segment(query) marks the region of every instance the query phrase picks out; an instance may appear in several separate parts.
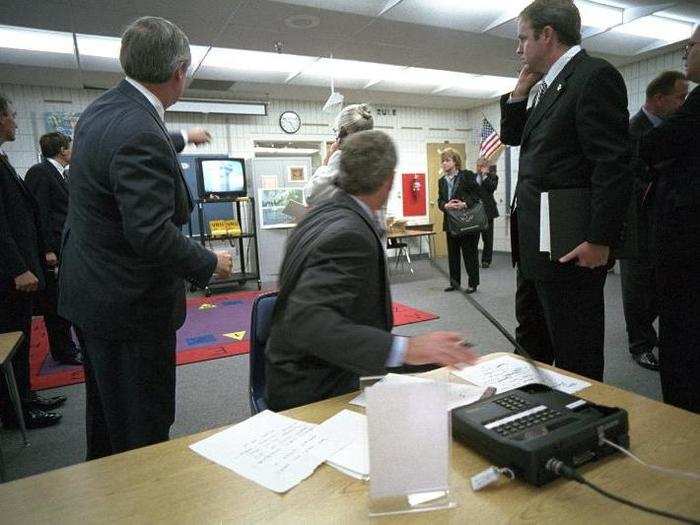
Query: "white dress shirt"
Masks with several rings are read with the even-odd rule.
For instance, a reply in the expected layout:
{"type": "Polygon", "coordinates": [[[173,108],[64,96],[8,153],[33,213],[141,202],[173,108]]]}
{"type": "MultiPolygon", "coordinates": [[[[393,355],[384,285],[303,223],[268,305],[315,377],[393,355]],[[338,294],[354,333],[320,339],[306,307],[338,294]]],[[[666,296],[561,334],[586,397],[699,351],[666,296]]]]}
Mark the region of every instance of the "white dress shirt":
{"type": "MultiPolygon", "coordinates": [[[[541,82],[545,82],[548,90],[552,87],[552,84],[558,75],[575,55],[582,51],[581,45],[575,45],[568,50],[552,65],[544,76],[541,82]]],[[[521,102],[527,98],[527,97],[516,98],[511,95],[508,101],[510,103],[516,103],[521,102]]]]}
{"type": "Polygon", "coordinates": [[[59,163],[59,162],[52,158],[47,158],[48,162],[52,164],[56,169],[58,171],[62,178],[65,178],[64,172],[65,168],[64,166],[59,163]]]}

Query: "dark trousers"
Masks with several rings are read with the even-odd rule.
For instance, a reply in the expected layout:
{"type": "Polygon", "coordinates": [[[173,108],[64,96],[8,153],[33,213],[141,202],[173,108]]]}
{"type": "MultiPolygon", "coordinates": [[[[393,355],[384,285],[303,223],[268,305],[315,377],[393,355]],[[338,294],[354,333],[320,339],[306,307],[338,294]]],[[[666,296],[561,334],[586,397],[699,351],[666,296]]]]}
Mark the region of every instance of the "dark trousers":
{"type": "Polygon", "coordinates": [[[468,277],[468,286],[474,288],[479,285],[479,275],[478,246],[479,234],[469,234],[459,237],[454,237],[446,232],[448,254],[450,281],[453,286],[461,286],[461,271],[460,250],[461,252],[468,277]]]}
{"type": "Polygon", "coordinates": [[[658,339],[653,324],[658,315],[658,306],[656,296],[655,271],[652,263],[645,259],[620,259],[621,273],[621,282],[624,313],[628,338],[629,351],[633,354],[638,354],[649,351],[658,345],[658,339]]]}
{"type": "MultiPolygon", "coordinates": [[[[21,292],[14,289],[14,282],[8,289],[0,284],[0,333],[18,331],[24,332],[24,339],[15,353],[12,360],[14,374],[20,398],[25,401],[29,399],[30,389],[29,353],[31,329],[33,294],[21,292]]],[[[9,420],[14,421],[15,415],[9,396],[9,392],[3,376],[0,380],[0,400],[2,400],[2,417],[3,421],[9,420]]]]}
{"type": "Polygon", "coordinates": [[[175,333],[123,341],[108,340],[97,335],[84,332],[77,328],[77,333],[84,357],[86,396],[86,416],[87,460],[90,460],[168,440],[175,413],[175,333]]]}
{"type": "Polygon", "coordinates": [[[603,381],[604,359],[604,302],[603,291],[606,274],[597,274],[588,276],[580,281],[542,281],[525,279],[518,269],[517,278],[516,303],[516,317],[518,324],[516,331],[516,340],[534,359],[599,381],[603,381]]]}
{"type": "Polygon", "coordinates": [[[664,402],[700,414],[700,266],[695,258],[690,256],[675,266],[663,264],[657,268],[657,286],[659,301],[659,354],[660,376],[664,402]]]}
{"type": "Polygon", "coordinates": [[[57,360],[64,356],[72,354],[75,352],[74,344],[71,338],[70,329],[70,322],[59,316],[57,312],[58,294],[58,277],[52,272],[47,272],[46,281],[46,288],[40,295],[39,305],[44,319],[47,331],[50,352],[54,359],[57,360]]]}
{"type": "Polygon", "coordinates": [[[492,259],[493,245],[494,219],[488,219],[488,229],[480,233],[482,239],[483,247],[481,259],[482,263],[491,263],[492,259]]]}

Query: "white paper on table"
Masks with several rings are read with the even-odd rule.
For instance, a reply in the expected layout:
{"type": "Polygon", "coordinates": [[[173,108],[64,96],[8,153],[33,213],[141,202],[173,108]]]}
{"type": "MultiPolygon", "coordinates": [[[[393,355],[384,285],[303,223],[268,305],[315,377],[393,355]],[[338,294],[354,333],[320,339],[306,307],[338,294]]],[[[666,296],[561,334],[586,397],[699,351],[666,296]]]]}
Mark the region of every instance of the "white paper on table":
{"type": "Polygon", "coordinates": [[[550,218],[548,192],[543,192],[540,196],[540,221],[539,236],[540,234],[539,249],[540,252],[551,252],[550,218]]]}
{"type": "Polygon", "coordinates": [[[192,450],[206,458],[227,468],[248,479],[276,492],[282,493],[288,491],[313,473],[318,466],[340,449],[348,444],[349,440],[333,440],[318,431],[318,425],[300,421],[268,411],[264,411],[238,424],[190,446],[192,450]]]}
{"type": "MultiPolygon", "coordinates": [[[[530,383],[542,383],[542,379],[528,362],[511,356],[500,356],[500,357],[484,361],[475,365],[451,372],[453,374],[472,383],[485,387],[491,386],[496,388],[498,393],[517,388],[530,383]]],[[[590,386],[588,382],[540,367],[537,367],[549,386],[555,389],[571,394],[590,386]]]]}
{"type": "Polygon", "coordinates": [[[350,443],[331,456],[326,463],[340,471],[355,478],[365,480],[369,479],[369,454],[366,416],[349,410],[344,410],[320,424],[318,428],[318,432],[332,440],[340,441],[349,439],[350,443]]]}
{"type": "MultiPolygon", "coordinates": [[[[448,411],[473,403],[482,398],[486,389],[485,386],[478,386],[459,383],[451,383],[447,382],[448,388],[448,411]]],[[[421,383],[437,382],[432,379],[402,374],[389,373],[379,382],[394,384],[421,383]]],[[[358,406],[366,407],[366,400],[365,393],[362,392],[348,403],[358,406]]]]}

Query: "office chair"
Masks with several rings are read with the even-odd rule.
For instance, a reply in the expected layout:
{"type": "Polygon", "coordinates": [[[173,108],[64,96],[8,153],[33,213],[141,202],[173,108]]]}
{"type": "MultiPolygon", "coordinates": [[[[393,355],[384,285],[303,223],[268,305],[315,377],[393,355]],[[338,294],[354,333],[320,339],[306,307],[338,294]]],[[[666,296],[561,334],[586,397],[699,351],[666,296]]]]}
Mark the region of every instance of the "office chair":
{"type": "Polygon", "coordinates": [[[269,335],[273,311],[277,296],[277,292],[271,292],[258,296],[255,300],[252,307],[250,331],[249,380],[249,398],[251,414],[254,415],[267,409],[265,398],[265,347],[269,335]]]}

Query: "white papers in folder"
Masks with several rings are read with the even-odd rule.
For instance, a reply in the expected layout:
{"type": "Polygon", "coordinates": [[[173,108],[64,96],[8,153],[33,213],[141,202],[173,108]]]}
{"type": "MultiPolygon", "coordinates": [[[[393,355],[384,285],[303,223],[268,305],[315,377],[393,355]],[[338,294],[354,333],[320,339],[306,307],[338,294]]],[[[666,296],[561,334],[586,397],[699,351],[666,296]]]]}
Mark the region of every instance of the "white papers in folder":
{"type": "Polygon", "coordinates": [[[276,492],[283,493],[289,490],[312,474],[317,467],[338,451],[349,444],[350,439],[331,439],[324,433],[318,431],[318,425],[300,421],[268,411],[264,411],[238,424],[190,446],[192,450],[206,458],[227,468],[248,479],[276,492]]]}
{"type": "MultiPolygon", "coordinates": [[[[485,392],[486,388],[482,386],[477,386],[460,383],[447,383],[448,387],[448,411],[473,403],[481,399],[485,392]]],[[[436,381],[431,379],[402,374],[389,373],[380,381],[384,383],[396,384],[419,383],[431,383],[436,381]]],[[[352,399],[349,403],[357,406],[366,407],[366,400],[364,392],[352,399]]]]}
{"type": "Polygon", "coordinates": [[[539,247],[539,251],[549,253],[551,252],[550,213],[549,212],[549,192],[543,192],[540,196],[540,210],[539,247]]]}
{"type": "MultiPolygon", "coordinates": [[[[499,393],[533,383],[542,383],[542,379],[532,365],[521,359],[510,356],[503,356],[493,359],[485,360],[472,366],[468,366],[460,370],[456,370],[451,373],[470,382],[484,387],[491,386],[496,388],[499,393]]],[[[588,382],[547,369],[538,367],[540,373],[547,382],[548,386],[566,393],[571,394],[590,386],[588,382]]]]}

